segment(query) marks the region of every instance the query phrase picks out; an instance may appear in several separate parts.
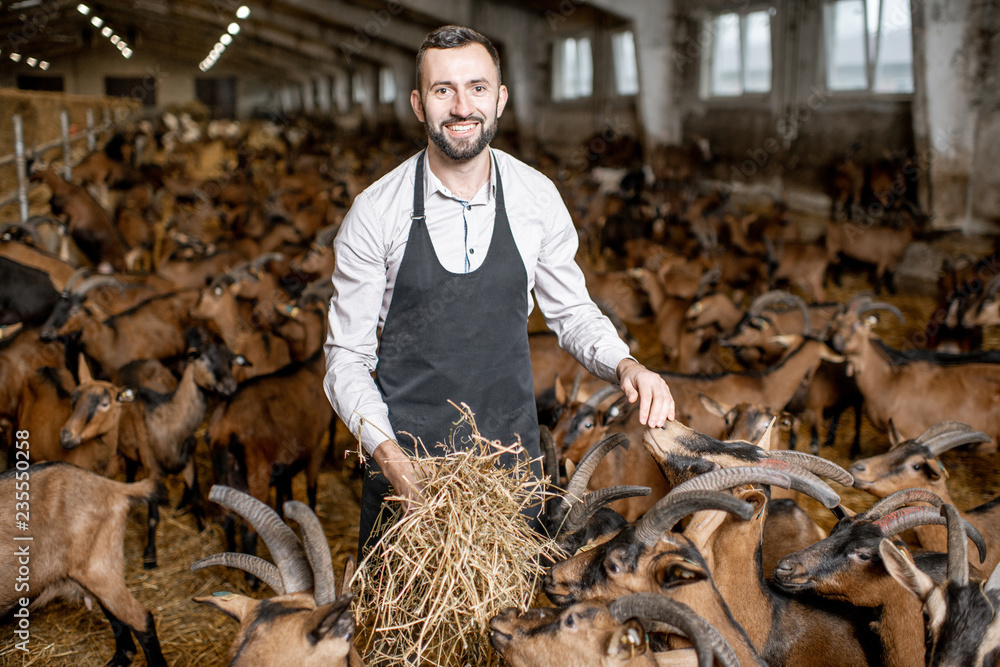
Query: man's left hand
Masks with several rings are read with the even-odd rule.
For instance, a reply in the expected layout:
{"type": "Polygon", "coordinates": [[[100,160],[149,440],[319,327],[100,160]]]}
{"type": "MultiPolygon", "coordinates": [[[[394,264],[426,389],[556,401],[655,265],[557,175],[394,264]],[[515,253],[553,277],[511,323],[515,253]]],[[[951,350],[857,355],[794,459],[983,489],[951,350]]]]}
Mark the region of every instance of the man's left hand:
{"type": "Polygon", "coordinates": [[[630,403],[639,400],[639,422],[652,428],[662,427],[666,421],[675,419],[675,404],[668,386],[660,375],[647,369],[633,359],[625,358],[618,365],[616,370],[621,389],[630,403]]]}

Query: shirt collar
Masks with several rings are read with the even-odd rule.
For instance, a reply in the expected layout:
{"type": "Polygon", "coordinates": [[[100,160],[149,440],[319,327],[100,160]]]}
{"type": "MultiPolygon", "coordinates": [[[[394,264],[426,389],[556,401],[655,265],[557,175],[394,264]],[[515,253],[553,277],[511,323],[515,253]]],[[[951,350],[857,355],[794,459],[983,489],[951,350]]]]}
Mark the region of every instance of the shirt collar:
{"type": "MultiPolygon", "coordinates": [[[[463,201],[446,187],[441,182],[429,167],[428,163],[425,158],[424,168],[425,174],[425,200],[436,194],[455,201],[463,201]]],[[[484,205],[490,202],[495,197],[496,183],[495,174],[497,163],[491,148],[486,148],[489,152],[491,161],[490,176],[487,187],[481,188],[474,198],[467,203],[473,205],[484,205]]]]}

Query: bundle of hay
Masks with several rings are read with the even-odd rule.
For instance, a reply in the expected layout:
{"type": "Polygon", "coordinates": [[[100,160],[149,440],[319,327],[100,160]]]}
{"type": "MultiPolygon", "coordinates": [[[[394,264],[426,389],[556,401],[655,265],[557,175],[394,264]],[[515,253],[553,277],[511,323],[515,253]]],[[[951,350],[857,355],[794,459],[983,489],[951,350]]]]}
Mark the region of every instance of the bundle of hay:
{"type": "Polygon", "coordinates": [[[363,629],[364,653],[369,665],[502,665],[489,643],[488,620],[498,612],[513,605],[525,609],[531,602],[544,569],[538,564],[540,557],[554,555],[556,547],[529,528],[521,510],[542,501],[542,482],[532,477],[526,456],[514,469],[500,469],[496,459],[510,450],[479,436],[472,414],[465,409],[462,417],[470,424],[474,442],[470,450],[419,460],[426,502],[388,528],[384,538],[359,567],[354,583],[356,598],[355,615],[363,629]]]}

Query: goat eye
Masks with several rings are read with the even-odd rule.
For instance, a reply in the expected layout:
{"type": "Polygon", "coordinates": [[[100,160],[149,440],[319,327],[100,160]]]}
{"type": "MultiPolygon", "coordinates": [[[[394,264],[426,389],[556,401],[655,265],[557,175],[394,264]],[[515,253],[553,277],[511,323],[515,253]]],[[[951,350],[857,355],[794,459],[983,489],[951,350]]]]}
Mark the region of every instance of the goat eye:
{"type": "Polygon", "coordinates": [[[912,465],[912,469],[915,470],[919,471],[920,470],[922,466],[918,463],[912,465]]]}
{"type": "Polygon", "coordinates": [[[616,574],[620,573],[620,567],[616,562],[612,561],[607,561],[606,566],[607,571],[612,574],[616,574]]]}
{"type": "Polygon", "coordinates": [[[565,624],[567,628],[573,629],[576,627],[574,615],[572,614],[568,614],[565,620],[565,624]]]}
{"type": "Polygon", "coordinates": [[[855,552],[854,555],[859,561],[866,562],[871,560],[871,556],[864,552],[855,552]]]}

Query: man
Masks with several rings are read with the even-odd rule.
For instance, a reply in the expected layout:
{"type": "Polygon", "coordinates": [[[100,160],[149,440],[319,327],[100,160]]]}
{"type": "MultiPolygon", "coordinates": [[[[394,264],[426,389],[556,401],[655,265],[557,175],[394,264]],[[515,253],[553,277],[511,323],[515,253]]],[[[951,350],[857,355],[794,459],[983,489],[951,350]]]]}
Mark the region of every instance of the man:
{"type": "Polygon", "coordinates": [[[582,273],[574,261],[579,238],[554,185],[540,173],[500,151],[488,149],[507,101],[496,50],[484,36],[466,27],[445,26],[429,34],[417,55],[417,89],[411,93],[411,106],[428,133],[428,147],[358,195],[335,241],[334,294],[330,310],[325,389],[336,411],[373,457],[363,482],[359,551],[362,556],[377,540],[383,527],[374,525],[384,498],[393,488],[409,509],[420,500],[420,480],[403,449],[413,455],[417,437],[428,450],[443,442],[458,447],[467,445],[466,433],[451,430],[460,413],[447,401],[469,404],[481,435],[510,444],[519,435],[529,457],[539,458],[538,430],[526,327],[533,289],[547,323],[559,336],[560,344],[597,376],[620,385],[630,401],[640,400],[640,420],[654,428],[673,418],[674,404],[664,380],[628,356],[628,348],[587,295],[582,273]]]}

